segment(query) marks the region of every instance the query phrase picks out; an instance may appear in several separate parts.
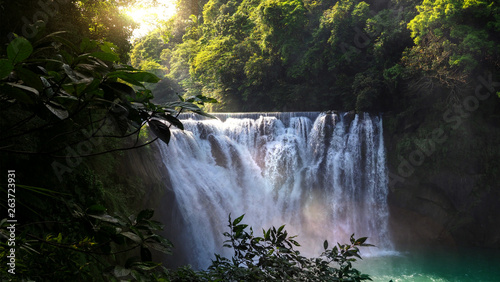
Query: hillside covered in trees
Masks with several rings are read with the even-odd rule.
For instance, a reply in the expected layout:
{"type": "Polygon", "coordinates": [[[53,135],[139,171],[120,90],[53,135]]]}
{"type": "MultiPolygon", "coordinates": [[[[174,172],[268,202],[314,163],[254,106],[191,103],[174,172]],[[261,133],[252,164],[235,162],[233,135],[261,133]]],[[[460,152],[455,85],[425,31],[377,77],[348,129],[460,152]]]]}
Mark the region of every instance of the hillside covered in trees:
{"type": "Polygon", "coordinates": [[[421,1],[359,1],[353,0],[331,1],[255,1],[179,0],[177,15],[160,28],[136,42],[131,53],[131,62],[135,67],[160,71],[168,76],[161,88],[161,93],[203,94],[217,99],[221,102],[211,109],[218,111],[244,111],[351,110],[377,112],[399,109],[402,103],[411,103],[412,94],[436,92],[438,99],[458,100],[477,83],[476,77],[487,72],[493,73],[493,82],[499,76],[499,42],[500,22],[498,1],[461,1],[457,0],[421,1]]]}

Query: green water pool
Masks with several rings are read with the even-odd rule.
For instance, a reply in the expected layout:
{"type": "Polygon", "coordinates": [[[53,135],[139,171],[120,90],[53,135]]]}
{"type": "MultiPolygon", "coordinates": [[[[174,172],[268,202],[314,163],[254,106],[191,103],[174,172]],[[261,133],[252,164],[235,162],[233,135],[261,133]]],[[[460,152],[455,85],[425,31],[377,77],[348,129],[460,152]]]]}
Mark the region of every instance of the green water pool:
{"type": "Polygon", "coordinates": [[[363,260],[356,262],[354,267],[358,269],[363,273],[369,274],[374,281],[389,281],[398,282],[409,281],[413,282],[426,281],[450,281],[454,282],[471,281],[483,281],[500,282],[500,250],[459,249],[461,250],[421,250],[409,252],[388,252],[387,254],[364,257],[363,260]]]}

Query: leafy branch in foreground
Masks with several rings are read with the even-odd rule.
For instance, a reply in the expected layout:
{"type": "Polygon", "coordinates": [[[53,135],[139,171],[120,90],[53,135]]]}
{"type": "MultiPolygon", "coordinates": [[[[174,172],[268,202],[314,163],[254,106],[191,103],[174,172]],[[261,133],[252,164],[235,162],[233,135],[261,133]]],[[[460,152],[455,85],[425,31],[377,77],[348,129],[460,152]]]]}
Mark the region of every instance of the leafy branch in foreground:
{"type": "Polygon", "coordinates": [[[355,281],[372,280],[369,276],[352,267],[352,263],[361,258],[358,247],[365,247],[374,246],[366,243],[366,237],[355,239],[353,233],[348,244],[338,244],[330,249],[327,240],[323,243],[324,251],[318,258],[307,258],[301,255],[299,251],[293,248],[301,245],[295,240],[296,236],[289,236],[288,232],[284,229],[284,225],[278,228],[273,227],[263,231],[263,237],[254,236],[252,227],[247,231],[248,225],[241,223],[244,215],[232,220],[229,215],[229,224],[230,232],[225,232],[223,236],[227,237],[224,246],[233,249],[234,253],[231,259],[217,255],[208,270],[197,273],[186,268],[182,268],[176,272],[170,274],[171,279],[177,281],[194,281],[226,281],[355,281]]]}
{"type": "Polygon", "coordinates": [[[148,124],[157,137],[166,143],[170,142],[170,126],[183,127],[177,117],[183,110],[207,116],[200,107],[207,103],[217,102],[201,95],[185,99],[178,102],[161,105],[152,102],[153,96],[148,84],[160,82],[160,78],[151,73],[135,69],[130,66],[118,64],[117,47],[110,42],[99,42],[85,38],[79,44],[75,44],[64,38],[65,32],[55,32],[32,42],[22,37],[17,37],[9,44],[5,58],[0,60],[0,95],[1,109],[4,113],[2,127],[3,134],[0,138],[0,151],[22,154],[43,154],[55,157],[68,146],[92,139],[97,143],[106,138],[124,138],[136,135],[136,140],[131,148],[142,146],[139,142],[140,131],[148,124]],[[28,150],[26,145],[18,142],[36,136],[45,134],[50,135],[53,131],[49,144],[28,150]],[[119,132],[111,136],[108,132],[119,132]]]}
{"type": "MultiPolygon", "coordinates": [[[[170,241],[157,234],[164,226],[160,223],[151,219],[154,214],[153,210],[142,210],[136,215],[128,217],[108,214],[102,205],[94,205],[84,210],[77,205],[68,205],[74,220],[70,222],[60,222],[54,221],[49,223],[60,227],[61,232],[44,234],[35,231],[29,227],[35,225],[46,225],[50,222],[33,222],[25,226],[20,224],[17,229],[20,234],[16,239],[17,252],[18,276],[33,279],[65,279],[78,277],[95,280],[91,276],[97,272],[106,277],[105,281],[120,279],[133,279],[144,281],[154,277],[161,267],[160,263],[153,262],[151,250],[155,250],[166,254],[171,254],[172,245],[170,241]],[[41,266],[51,264],[62,266],[57,275],[51,273],[51,269],[40,269],[41,266]],[[85,227],[85,231],[78,234],[70,231],[77,226],[85,227]]],[[[3,219],[0,223],[0,238],[8,238],[7,220],[3,219]]],[[[4,254],[11,248],[1,239],[0,244],[0,253],[4,254]]]]}

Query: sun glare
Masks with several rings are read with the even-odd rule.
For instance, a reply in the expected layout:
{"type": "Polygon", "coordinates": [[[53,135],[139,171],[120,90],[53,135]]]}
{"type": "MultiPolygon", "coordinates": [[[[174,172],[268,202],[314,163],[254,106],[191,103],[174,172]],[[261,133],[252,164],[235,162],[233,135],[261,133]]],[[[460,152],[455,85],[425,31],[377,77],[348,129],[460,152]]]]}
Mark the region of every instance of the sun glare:
{"type": "Polygon", "coordinates": [[[175,0],[158,0],[158,6],[146,7],[136,6],[138,7],[131,7],[124,12],[135,20],[140,26],[134,31],[133,35],[133,39],[139,38],[146,35],[149,32],[153,30],[157,27],[159,22],[166,20],[173,16],[176,13],[175,0]]]}

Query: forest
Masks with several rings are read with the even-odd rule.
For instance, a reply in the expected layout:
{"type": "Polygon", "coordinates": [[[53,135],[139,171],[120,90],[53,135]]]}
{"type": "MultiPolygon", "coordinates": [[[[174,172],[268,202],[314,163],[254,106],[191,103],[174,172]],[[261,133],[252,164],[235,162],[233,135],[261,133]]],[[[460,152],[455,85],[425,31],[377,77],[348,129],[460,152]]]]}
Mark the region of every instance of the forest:
{"type": "MultiPolygon", "coordinates": [[[[185,111],[212,118],[211,112],[265,112],[313,111],[368,112],[383,115],[387,141],[391,200],[395,210],[407,204],[420,214],[429,215],[442,207],[428,207],[409,200],[409,195],[425,195],[458,204],[438,216],[457,244],[499,248],[498,219],[491,216],[500,194],[498,183],[500,175],[500,99],[500,2],[496,0],[383,0],[369,1],[347,0],[176,0],[176,15],[157,23],[156,28],[143,37],[132,38],[138,23],[123,11],[137,7],[158,5],[159,0],[0,0],[0,156],[1,160],[0,277],[2,281],[248,281],[275,279],[299,281],[360,281],[370,279],[355,268],[360,248],[370,246],[369,239],[352,237],[347,244],[320,242],[325,251],[316,258],[305,258],[295,248],[301,242],[282,227],[271,227],[260,237],[243,222],[244,216],[229,215],[226,245],[235,251],[231,259],[216,255],[209,270],[196,270],[186,266],[173,270],[162,262],[162,256],[171,254],[175,247],[162,230],[176,227],[163,225],[154,209],[160,205],[163,184],[150,178],[160,171],[138,166],[130,160],[161,163],[151,147],[156,141],[171,145],[171,130],[185,128],[178,116],[185,111]],[[429,161],[423,165],[411,162],[412,153],[430,140],[439,146],[425,156],[429,161]],[[452,189],[462,189],[468,179],[474,179],[474,186],[464,198],[452,189]],[[467,180],[453,182],[465,170],[467,180]]],[[[421,223],[415,222],[415,227],[425,229],[421,223]]]]}
{"type": "Polygon", "coordinates": [[[221,101],[209,109],[216,111],[286,111],[329,110],[383,112],[398,109],[401,103],[411,103],[411,92],[430,92],[437,88],[448,99],[460,99],[478,76],[488,71],[498,75],[498,2],[493,1],[382,1],[270,1],[180,1],[177,15],[156,31],[137,41],[131,52],[131,64],[137,68],[162,71],[169,79],[165,82],[176,92],[192,95],[204,94],[221,101]]]}

